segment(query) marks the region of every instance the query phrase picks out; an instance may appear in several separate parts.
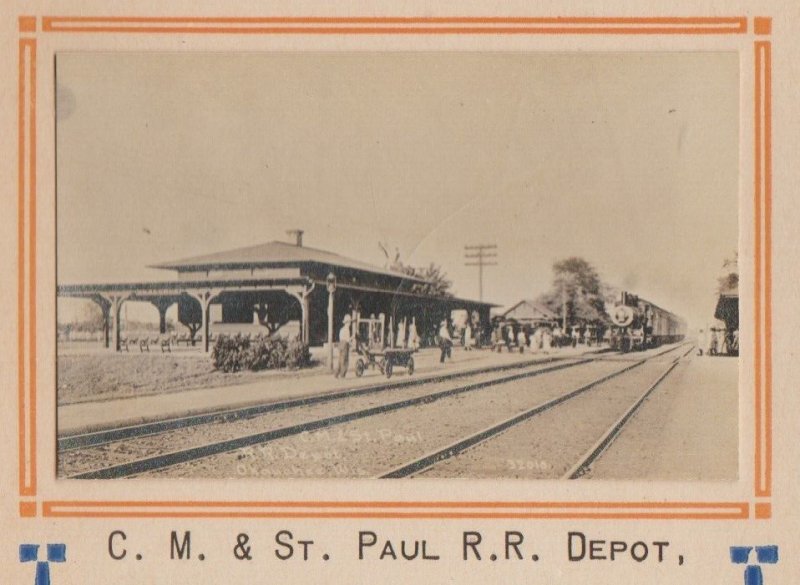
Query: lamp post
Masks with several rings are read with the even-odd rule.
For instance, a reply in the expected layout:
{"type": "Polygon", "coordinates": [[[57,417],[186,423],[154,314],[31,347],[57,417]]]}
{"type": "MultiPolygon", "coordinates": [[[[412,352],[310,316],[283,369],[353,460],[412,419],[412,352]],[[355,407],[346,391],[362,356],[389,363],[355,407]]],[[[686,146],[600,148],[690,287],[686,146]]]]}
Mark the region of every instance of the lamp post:
{"type": "Polygon", "coordinates": [[[328,322],[328,337],[329,367],[332,372],[334,368],[334,361],[333,340],[334,334],[333,330],[334,326],[334,295],[336,288],[336,277],[331,271],[326,278],[326,286],[328,293],[328,306],[327,310],[328,322]]]}

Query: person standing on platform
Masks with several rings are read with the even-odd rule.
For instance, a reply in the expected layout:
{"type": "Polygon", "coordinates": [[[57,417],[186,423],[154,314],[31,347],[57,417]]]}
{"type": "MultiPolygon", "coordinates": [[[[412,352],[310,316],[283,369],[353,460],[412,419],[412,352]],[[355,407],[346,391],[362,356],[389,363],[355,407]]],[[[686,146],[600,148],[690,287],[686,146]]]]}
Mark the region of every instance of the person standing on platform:
{"type": "Polygon", "coordinates": [[[343,320],[343,324],[339,332],[338,359],[338,366],[335,374],[335,378],[345,378],[349,364],[349,357],[350,345],[352,337],[351,328],[351,318],[349,314],[346,314],[343,320]]]}
{"type": "Polygon", "coordinates": [[[473,337],[471,323],[470,325],[469,320],[466,324],[464,332],[464,346],[465,350],[470,351],[473,349],[473,337]]]}
{"type": "Polygon", "coordinates": [[[531,333],[530,342],[530,351],[534,354],[538,352],[542,344],[543,328],[538,327],[531,333]]]}
{"type": "Polygon", "coordinates": [[[549,353],[552,346],[552,335],[549,329],[545,328],[542,335],[542,347],[545,354],[549,353]]]}
{"type": "Polygon", "coordinates": [[[396,340],[396,347],[403,348],[407,347],[406,332],[406,322],[404,318],[402,321],[398,322],[398,326],[396,340]]]}
{"type": "Polygon", "coordinates": [[[717,331],[714,327],[711,330],[711,335],[708,352],[708,356],[716,356],[718,352],[718,340],[717,331]]]}
{"type": "Polygon", "coordinates": [[[417,328],[416,322],[414,317],[409,328],[409,346],[416,351],[420,346],[420,339],[417,328]]]}
{"type": "Polygon", "coordinates": [[[512,351],[512,347],[515,338],[513,326],[510,324],[505,327],[505,335],[504,337],[506,346],[509,353],[513,352],[512,351]]]}
{"type": "Polygon", "coordinates": [[[527,337],[525,333],[524,328],[520,327],[519,331],[517,334],[517,340],[518,350],[520,354],[523,354],[525,348],[527,344],[527,337]]]}
{"type": "Polygon", "coordinates": [[[438,333],[440,350],[441,352],[440,359],[440,363],[444,363],[446,357],[452,358],[451,351],[452,345],[452,341],[449,330],[447,320],[443,320],[441,323],[440,328],[438,333]]]}

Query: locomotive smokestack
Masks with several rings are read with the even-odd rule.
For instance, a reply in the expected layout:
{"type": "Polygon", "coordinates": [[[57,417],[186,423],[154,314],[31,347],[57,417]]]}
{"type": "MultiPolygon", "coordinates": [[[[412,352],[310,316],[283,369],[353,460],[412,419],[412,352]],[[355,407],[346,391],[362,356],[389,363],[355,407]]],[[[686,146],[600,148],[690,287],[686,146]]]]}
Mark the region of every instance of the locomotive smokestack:
{"type": "Polygon", "coordinates": [[[296,229],[291,230],[287,230],[286,234],[289,238],[294,240],[296,247],[303,247],[303,238],[304,230],[296,229]]]}

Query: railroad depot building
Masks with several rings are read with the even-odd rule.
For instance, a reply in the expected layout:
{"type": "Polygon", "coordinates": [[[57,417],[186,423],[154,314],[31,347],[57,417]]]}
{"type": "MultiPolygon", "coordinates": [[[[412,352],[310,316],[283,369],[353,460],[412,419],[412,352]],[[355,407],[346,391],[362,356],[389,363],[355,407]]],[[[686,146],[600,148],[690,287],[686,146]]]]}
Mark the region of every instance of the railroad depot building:
{"type": "Polygon", "coordinates": [[[725,323],[726,330],[733,331],[739,329],[739,301],[738,284],[729,284],[722,289],[719,294],[714,316],[717,319],[725,323]]]}
{"type": "Polygon", "coordinates": [[[498,316],[498,319],[503,322],[513,322],[525,327],[532,329],[542,326],[555,326],[559,321],[559,316],[543,305],[532,300],[527,299],[523,299],[498,316]]]}
{"type": "Polygon", "coordinates": [[[327,251],[303,246],[301,231],[290,232],[297,237],[294,243],[275,241],[253,246],[156,264],[151,267],[173,272],[174,277],[158,281],[103,284],[64,284],[57,287],[58,296],[93,300],[102,308],[105,346],[121,349],[120,310],[127,301],[151,302],[159,312],[161,334],[166,333],[166,311],[177,303],[178,322],[187,328],[192,337],[199,331],[203,349],[207,352],[214,333],[213,313],[216,324],[261,324],[267,333],[274,333],[287,323],[298,322],[301,339],[311,345],[322,345],[340,328],[345,314],[376,318],[382,315],[385,323],[385,344],[396,344],[398,327],[408,328],[412,320],[422,341],[432,338],[441,321],[458,309],[478,318],[482,327],[489,327],[490,303],[430,294],[424,289],[427,281],[392,270],[375,266],[327,251]],[[329,305],[333,317],[329,321],[329,305]]]}

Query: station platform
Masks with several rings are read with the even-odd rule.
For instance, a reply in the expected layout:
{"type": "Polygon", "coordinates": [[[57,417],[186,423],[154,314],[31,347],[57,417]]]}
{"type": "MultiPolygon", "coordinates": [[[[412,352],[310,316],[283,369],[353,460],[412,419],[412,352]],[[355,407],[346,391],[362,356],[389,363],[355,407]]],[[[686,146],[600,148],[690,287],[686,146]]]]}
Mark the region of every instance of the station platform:
{"type": "Polygon", "coordinates": [[[547,353],[497,353],[487,349],[468,351],[454,347],[453,356],[443,364],[439,363],[440,351],[436,348],[427,348],[414,353],[415,373],[410,377],[405,368],[396,366],[391,379],[372,369],[367,370],[361,378],[357,378],[354,371],[356,355],[351,353],[349,370],[346,379],[337,379],[329,369],[323,366],[264,378],[256,382],[196,389],[161,394],[59,405],[57,412],[58,435],[62,436],[153,421],[301,398],[411,381],[417,382],[432,379],[476,373],[489,369],[500,369],[525,363],[541,363],[600,352],[602,348],[580,346],[554,349],[547,353]]]}

